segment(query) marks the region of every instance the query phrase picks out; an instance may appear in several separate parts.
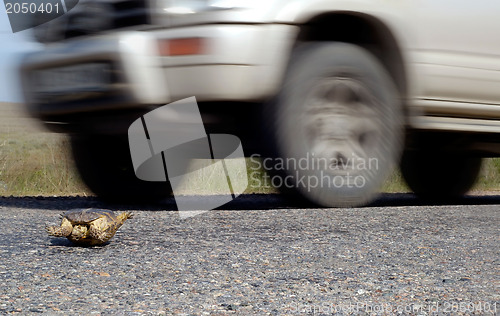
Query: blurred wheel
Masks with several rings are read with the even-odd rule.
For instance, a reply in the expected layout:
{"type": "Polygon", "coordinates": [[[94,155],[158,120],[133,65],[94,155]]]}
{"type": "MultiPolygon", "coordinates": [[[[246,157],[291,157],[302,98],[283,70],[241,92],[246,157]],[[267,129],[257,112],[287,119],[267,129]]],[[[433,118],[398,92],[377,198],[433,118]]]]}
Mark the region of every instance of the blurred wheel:
{"type": "Polygon", "coordinates": [[[71,138],[72,152],[76,166],[85,184],[97,195],[102,198],[118,202],[151,202],[167,196],[171,194],[171,188],[168,182],[150,182],[139,180],[135,175],[132,164],[130,155],[128,142],[126,137],[110,136],[97,136],[77,137],[75,136],[71,138]]]}
{"type": "Polygon", "coordinates": [[[277,173],[282,179],[273,181],[281,189],[298,191],[306,198],[318,204],[329,207],[358,206],[368,203],[373,200],[383,182],[399,159],[402,148],[403,114],[398,93],[390,77],[378,61],[368,52],[361,47],[344,43],[315,43],[304,45],[295,52],[281,93],[278,98],[270,118],[275,178],[277,173]]]}
{"type": "Polygon", "coordinates": [[[444,153],[436,150],[424,149],[414,151],[404,152],[401,163],[401,170],[403,177],[412,191],[421,198],[436,201],[446,201],[462,197],[472,188],[480,172],[482,162],[482,158],[463,156],[458,154],[444,153]]]}

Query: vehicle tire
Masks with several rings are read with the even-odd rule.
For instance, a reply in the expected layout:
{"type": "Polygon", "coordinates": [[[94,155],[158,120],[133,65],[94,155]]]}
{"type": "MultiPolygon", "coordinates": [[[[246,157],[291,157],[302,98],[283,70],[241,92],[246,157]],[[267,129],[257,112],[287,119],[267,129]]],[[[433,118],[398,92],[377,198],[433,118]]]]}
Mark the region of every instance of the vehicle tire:
{"type": "Polygon", "coordinates": [[[401,172],[403,177],[412,191],[419,197],[427,200],[444,202],[462,197],[472,188],[480,172],[482,161],[481,157],[471,157],[458,154],[445,153],[437,151],[423,149],[423,150],[406,151],[403,155],[401,165],[401,172]]]}
{"type": "Polygon", "coordinates": [[[399,160],[403,146],[403,111],[398,92],[389,75],[377,59],[364,49],[354,44],[323,42],[306,44],[297,49],[294,53],[281,91],[274,103],[270,112],[265,113],[270,144],[270,151],[273,162],[265,164],[273,166],[271,174],[271,183],[283,191],[298,191],[302,196],[315,203],[327,207],[347,207],[364,205],[372,201],[376,196],[380,187],[399,160]]]}
{"type": "Polygon", "coordinates": [[[153,182],[143,181],[137,178],[134,172],[131,159],[128,142],[126,136],[91,136],[81,137],[73,136],[71,140],[72,153],[78,171],[84,182],[98,197],[115,202],[154,202],[170,195],[172,191],[169,182],[153,182]]]}

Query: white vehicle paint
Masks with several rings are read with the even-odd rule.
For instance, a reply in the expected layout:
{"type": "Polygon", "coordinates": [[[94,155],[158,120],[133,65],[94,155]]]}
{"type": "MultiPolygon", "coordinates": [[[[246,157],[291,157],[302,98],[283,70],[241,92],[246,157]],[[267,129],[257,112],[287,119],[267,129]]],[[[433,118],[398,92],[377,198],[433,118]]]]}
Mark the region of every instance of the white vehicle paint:
{"type": "MultiPolygon", "coordinates": [[[[452,151],[483,156],[500,154],[497,138],[500,132],[500,42],[497,37],[500,30],[500,2],[496,0],[473,1],[469,0],[343,0],[195,1],[153,0],[140,2],[141,22],[136,24],[118,20],[114,4],[129,0],[115,0],[105,13],[115,25],[103,31],[72,24],[70,17],[63,17],[40,27],[38,34],[45,32],[46,45],[44,51],[25,56],[21,71],[26,102],[32,114],[63,131],[71,131],[80,114],[84,113],[89,119],[82,124],[93,125],[92,114],[99,115],[105,110],[118,114],[126,110],[139,109],[145,110],[194,95],[199,102],[229,102],[236,107],[243,103],[259,104],[264,107],[273,107],[274,100],[282,98],[288,78],[294,74],[293,66],[302,45],[342,43],[352,44],[376,59],[395,85],[404,117],[407,152],[423,152],[424,143],[441,148],[450,145],[452,151]],[[58,89],[42,92],[35,79],[42,73],[54,73],[54,69],[86,69],[77,65],[106,63],[111,69],[106,75],[112,78],[107,90],[93,90],[79,79],[75,86],[70,79],[58,89]],[[421,134],[437,136],[421,141],[421,134]],[[449,135],[442,140],[443,131],[449,135]]],[[[84,15],[88,1],[71,11],[84,15]]],[[[332,52],[350,50],[345,44],[343,49],[331,46],[332,52]]],[[[44,82],[42,87],[50,86],[51,82],[44,82]]],[[[109,124],[119,122],[110,118],[109,124]]]]}

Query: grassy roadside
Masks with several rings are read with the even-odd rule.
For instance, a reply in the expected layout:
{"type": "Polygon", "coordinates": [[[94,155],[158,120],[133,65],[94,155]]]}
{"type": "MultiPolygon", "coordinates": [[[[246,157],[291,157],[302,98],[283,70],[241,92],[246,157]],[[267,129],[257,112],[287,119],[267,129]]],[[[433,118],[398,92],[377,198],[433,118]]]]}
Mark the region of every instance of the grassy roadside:
{"type": "MultiPolygon", "coordinates": [[[[38,132],[1,132],[0,137],[0,196],[26,196],[40,195],[44,196],[63,195],[92,195],[79,178],[70,156],[68,138],[62,135],[38,132]]],[[[475,189],[483,191],[500,190],[500,159],[486,159],[475,189]]],[[[199,194],[205,194],[216,193],[221,190],[222,184],[218,182],[221,178],[212,172],[208,172],[199,176],[202,181],[194,181],[202,184],[191,186],[191,190],[199,194]]],[[[263,186],[258,183],[265,183],[263,171],[255,168],[248,159],[249,185],[248,193],[264,193],[277,192],[270,186],[263,186]]],[[[399,172],[395,172],[385,184],[382,191],[387,192],[405,192],[409,191],[399,172]]]]}
{"type": "Polygon", "coordinates": [[[91,194],[80,179],[75,169],[68,150],[69,146],[68,139],[62,135],[46,133],[11,132],[13,133],[0,133],[0,195],[27,196],[40,195],[44,196],[59,195],[86,195],[91,194]]]}

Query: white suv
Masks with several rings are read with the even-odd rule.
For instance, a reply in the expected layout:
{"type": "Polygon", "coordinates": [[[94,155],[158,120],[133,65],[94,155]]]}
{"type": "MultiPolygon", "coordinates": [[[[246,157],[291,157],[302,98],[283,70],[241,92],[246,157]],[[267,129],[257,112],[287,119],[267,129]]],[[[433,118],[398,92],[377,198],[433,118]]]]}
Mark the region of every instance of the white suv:
{"type": "Polygon", "coordinates": [[[74,155],[83,179],[100,196],[142,199],[164,194],[166,184],[140,182],[133,174],[126,138],[127,126],[140,115],[158,106],[190,96],[198,98],[207,130],[231,132],[241,136],[247,154],[261,152],[273,176],[282,177],[281,185],[323,206],[354,206],[366,204],[375,198],[380,186],[395,164],[400,162],[402,173],[411,188],[423,198],[444,199],[461,196],[472,186],[479,172],[482,157],[499,154],[500,112],[500,4],[499,0],[485,0],[479,3],[468,0],[312,0],[96,0],[82,2],[64,16],[35,29],[36,37],[46,45],[44,51],[26,56],[21,69],[26,102],[30,111],[52,128],[71,134],[74,155]]]}

